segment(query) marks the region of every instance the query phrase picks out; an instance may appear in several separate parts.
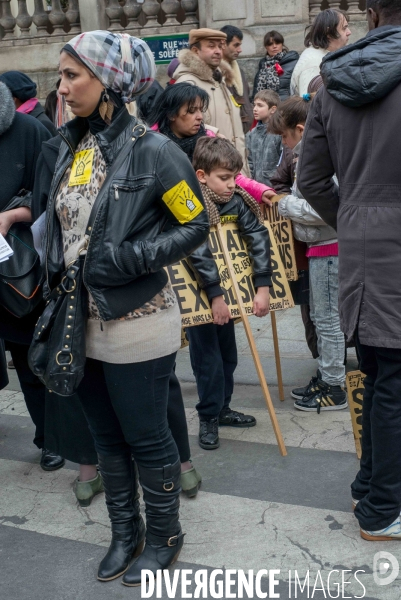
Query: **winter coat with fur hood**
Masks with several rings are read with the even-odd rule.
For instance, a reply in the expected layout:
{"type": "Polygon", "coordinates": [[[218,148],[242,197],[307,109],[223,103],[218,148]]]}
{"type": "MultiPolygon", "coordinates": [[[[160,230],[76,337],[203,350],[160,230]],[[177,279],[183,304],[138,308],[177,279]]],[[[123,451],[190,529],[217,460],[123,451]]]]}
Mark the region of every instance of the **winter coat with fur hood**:
{"type": "MultiPolygon", "coordinates": [[[[1,158],[0,165],[0,211],[4,210],[21,189],[32,191],[33,187],[36,164],[43,143],[52,137],[44,126],[35,118],[25,114],[17,113],[15,107],[11,92],[4,83],[0,83],[0,154],[1,158]]],[[[21,197],[21,202],[13,204],[12,208],[28,204],[21,197]]]]}
{"type": "Polygon", "coordinates": [[[242,172],[249,177],[249,169],[246,155],[245,140],[241,117],[241,110],[227,86],[233,85],[235,79],[232,69],[226,62],[222,61],[218,70],[223,78],[220,83],[214,79],[212,69],[191,50],[181,50],[178,56],[180,63],[173,76],[177,83],[191,82],[203,89],[208,93],[210,99],[209,106],[204,119],[205,124],[218,128],[219,132],[233,143],[242,156],[244,164],[242,172]]]}

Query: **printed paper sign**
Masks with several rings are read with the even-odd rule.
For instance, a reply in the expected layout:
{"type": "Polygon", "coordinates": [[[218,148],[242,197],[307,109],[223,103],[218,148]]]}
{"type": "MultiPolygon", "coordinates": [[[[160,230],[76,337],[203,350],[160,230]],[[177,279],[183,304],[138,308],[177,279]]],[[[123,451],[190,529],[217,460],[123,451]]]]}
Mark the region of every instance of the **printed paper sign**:
{"type": "Polygon", "coordinates": [[[284,195],[272,197],[273,206],[269,207],[265,204],[265,215],[271,226],[274,234],[281,260],[285,270],[288,281],[296,281],[298,277],[295,256],[292,226],[290,219],[282,217],[278,211],[278,202],[284,195]]]}
{"type": "Polygon", "coordinates": [[[363,403],[364,381],[365,375],[360,371],[354,371],[348,373],[346,377],[346,383],[348,395],[348,401],[350,408],[353,430],[357,456],[360,460],[362,452],[361,448],[362,426],[362,409],[363,403]]]}
{"type": "MultiPolygon", "coordinates": [[[[182,326],[187,327],[213,322],[212,311],[205,292],[200,287],[188,261],[185,259],[166,268],[179,303],[182,319],[182,326]]],[[[252,315],[254,292],[252,267],[245,243],[240,234],[236,223],[227,223],[222,227],[226,245],[232,260],[246,313],[252,315]]],[[[273,288],[270,289],[270,307],[272,311],[283,310],[294,306],[284,269],[269,224],[268,226],[271,242],[271,252],[273,288]]],[[[209,238],[209,246],[216,262],[220,274],[225,301],[229,307],[232,318],[238,318],[240,314],[235,294],[215,226],[211,227],[209,238]]]]}

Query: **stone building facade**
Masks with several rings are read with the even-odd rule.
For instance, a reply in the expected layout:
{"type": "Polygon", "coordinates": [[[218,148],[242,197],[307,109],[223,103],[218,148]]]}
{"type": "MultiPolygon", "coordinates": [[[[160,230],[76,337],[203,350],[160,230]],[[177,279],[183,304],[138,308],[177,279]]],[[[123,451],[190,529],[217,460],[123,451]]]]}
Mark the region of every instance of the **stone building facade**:
{"type": "MultiPolygon", "coordinates": [[[[97,29],[108,29],[114,31],[125,31],[137,36],[144,37],[185,33],[195,27],[209,27],[218,29],[227,24],[237,25],[244,33],[243,51],[241,61],[251,83],[259,59],[264,53],[262,39],[267,30],[276,29],[284,35],[286,44],[290,49],[302,51],[305,28],[319,11],[328,7],[345,9],[348,13],[353,34],[351,40],[355,41],[366,33],[365,0],[151,0],[0,0],[0,72],[12,69],[21,70],[27,73],[38,83],[39,97],[43,99],[54,86],[57,79],[58,56],[64,43],[79,32],[97,29]]],[[[163,84],[166,79],[166,65],[158,65],[158,78],[163,84]]]]}

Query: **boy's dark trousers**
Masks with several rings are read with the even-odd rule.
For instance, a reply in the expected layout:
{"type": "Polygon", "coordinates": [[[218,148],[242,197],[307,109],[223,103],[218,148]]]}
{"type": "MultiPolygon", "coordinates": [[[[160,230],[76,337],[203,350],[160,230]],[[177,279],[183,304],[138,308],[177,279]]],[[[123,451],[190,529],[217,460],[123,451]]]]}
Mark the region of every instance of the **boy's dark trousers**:
{"type": "Polygon", "coordinates": [[[229,406],[234,386],[234,380],[233,375],[237,365],[237,351],[234,327],[234,320],[230,319],[228,323],[221,326],[212,323],[187,328],[186,331],[189,342],[189,349],[192,368],[196,379],[199,401],[196,407],[200,418],[208,419],[218,417],[222,409],[229,406]]]}

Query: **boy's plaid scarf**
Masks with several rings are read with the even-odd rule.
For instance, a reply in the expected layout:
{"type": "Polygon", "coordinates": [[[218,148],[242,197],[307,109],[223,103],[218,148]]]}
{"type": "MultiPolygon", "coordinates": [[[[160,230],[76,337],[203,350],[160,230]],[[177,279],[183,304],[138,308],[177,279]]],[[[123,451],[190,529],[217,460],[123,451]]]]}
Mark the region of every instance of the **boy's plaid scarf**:
{"type": "Polygon", "coordinates": [[[247,193],[244,189],[237,185],[231,196],[227,198],[220,197],[204,184],[200,184],[203,196],[205,200],[205,204],[209,217],[210,225],[213,226],[220,222],[220,214],[216,204],[227,204],[235,193],[239,194],[250,209],[256,216],[262,225],[264,222],[262,212],[259,205],[254,198],[247,193]]]}

